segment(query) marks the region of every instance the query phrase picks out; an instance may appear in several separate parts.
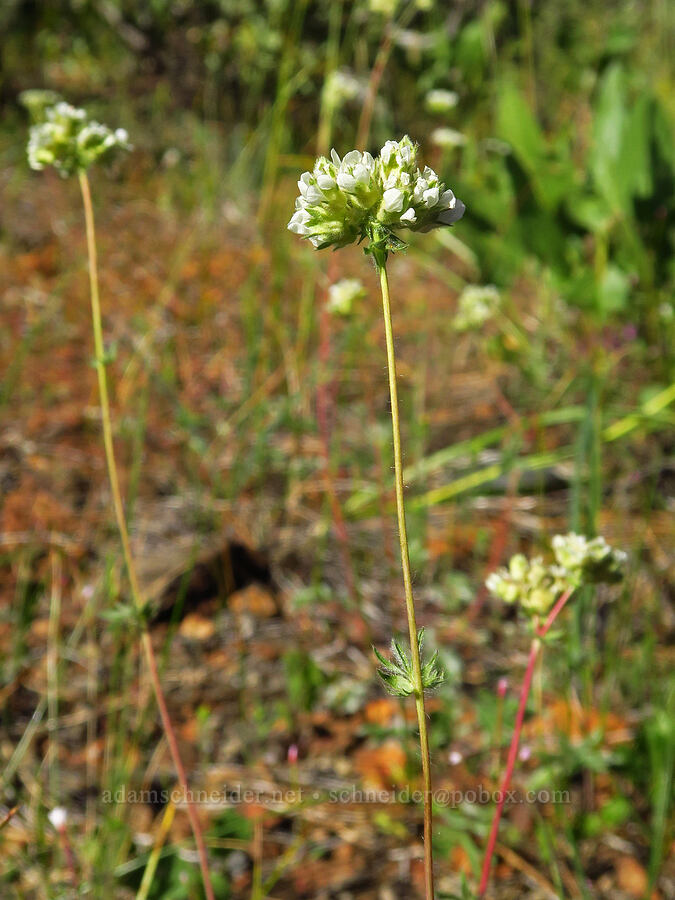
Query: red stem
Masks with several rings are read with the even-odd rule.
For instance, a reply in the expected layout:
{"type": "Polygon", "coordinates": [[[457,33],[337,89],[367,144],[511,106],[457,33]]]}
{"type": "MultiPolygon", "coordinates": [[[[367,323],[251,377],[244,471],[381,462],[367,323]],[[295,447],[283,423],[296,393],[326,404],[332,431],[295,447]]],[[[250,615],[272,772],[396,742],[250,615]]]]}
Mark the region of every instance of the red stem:
{"type": "Polygon", "coordinates": [[[537,632],[540,637],[545,637],[558,615],[566,604],[573,592],[575,588],[570,588],[563,593],[550,612],[543,626],[537,632]]]}
{"type": "Polygon", "coordinates": [[[536,628],[536,636],[532,642],[523,684],[505,771],[500,788],[497,806],[493,818],[485,854],[478,894],[479,899],[484,896],[487,888],[490,872],[499,826],[508,789],[516,762],[525,712],[535,666],[541,644],[540,639],[547,634],[558,615],[572,595],[574,588],[568,588],[561,596],[552,609],[543,626],[536,628]]]}

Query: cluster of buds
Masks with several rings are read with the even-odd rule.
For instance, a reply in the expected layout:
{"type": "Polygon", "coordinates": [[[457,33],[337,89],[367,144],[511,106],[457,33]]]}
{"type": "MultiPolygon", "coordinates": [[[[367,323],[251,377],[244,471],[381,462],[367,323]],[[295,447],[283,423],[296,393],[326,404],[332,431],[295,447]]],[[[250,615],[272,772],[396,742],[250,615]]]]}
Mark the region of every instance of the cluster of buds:
{"type": "Polygon", "coordinates": [[[583,535],[571,534],[553,537],[555,564],[546,564],[541,556],[528,560],[523,554],[517,554],[511,558],[508,567],[495,571],[487,578],[486,585],[492,594],[508,603],[519,603],[525,612],[533,616],[545,616],[564,592],[573,590],[586,583],[615,582],[621,579],[621,569],[627,555],[611,548],[602,537],[589,540],[583,535]]]}
{"type": "Polygon", "coordinates": [[[324,157],[317,159],[313,172],[305,172],[298,183],[300,194],[296,201],[296,210],[288,225],[289,230],[307,238],[318,250],[332,245],[337,248],[368,237],[374,243],[384,243],[391,249],[401,245],[392,233],[398,229],[422,231],[456,222],[464,214],[464,206],[428,166],[421,172],[417,165],[417,146],[406,136],[400,141],[387,141],[377,158],[366,152],[352,150],[341,159],[334,149],[330,160],[324,157]]]}
{"type": "Polygon", "coordinates": [[[123,129],[110,130],[107,126],[88,119],[86,112],[61,100],[53,105],[40,108],[39,104],[28,104],[33,115],[39,115],[41,120],[31,126],[28,147],[28,160],[32,169],[41,170],[51,165],[64,177],[86,170],[91,164],[109,157],[112,152],[118,149],[129,150],[128,133],[123,129]]]}

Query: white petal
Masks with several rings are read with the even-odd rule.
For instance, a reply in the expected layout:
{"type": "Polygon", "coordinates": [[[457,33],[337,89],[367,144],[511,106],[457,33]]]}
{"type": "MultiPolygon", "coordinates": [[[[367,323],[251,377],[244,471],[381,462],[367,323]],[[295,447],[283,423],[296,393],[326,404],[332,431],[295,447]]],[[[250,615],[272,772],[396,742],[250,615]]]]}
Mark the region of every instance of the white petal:
{"type": "Polygon", "coordinates": [[[355,178],[350,174],[344,172],[340,172],[337,177],[337,183],[339,187],[343,190],[353,190],[357,183],[355,178]]]}
{"type": "Polygon", "coordinates": [[[448,189],[449,190],[444,191],[439,200],[439,205],[445,209],[453,209],[455,205],[456,201],[455,195],[452,190],[448,189]]]}
{"type": "Polygon", "coordinates": [[[362,155],[360,151],[356,150],[352,150],[345,155],[342,162],[342,167],[351,167],[361,162],[362,155]]]}
{"type": "Polygon", "coordinates": [[[409,207],[401,216],[399,221],[414,224],[417,220],[417,218],[413,207],[409,207]]]}
{"type": "Polygon", "coordinates": [[[439,196],[439,190],[437,186],[429,188],[423,192],[423,199],[425,204],[427,208],[431,208],[438,202],[439,196]]]}
{"type": "Polygon", "coordinates": [[[385,191],[383,195],[383,202],[385,211],[390,212],[397,212],[402,210],[403,206],[404,195],[403,192],[396,188],[392,188],[385,191]]]}

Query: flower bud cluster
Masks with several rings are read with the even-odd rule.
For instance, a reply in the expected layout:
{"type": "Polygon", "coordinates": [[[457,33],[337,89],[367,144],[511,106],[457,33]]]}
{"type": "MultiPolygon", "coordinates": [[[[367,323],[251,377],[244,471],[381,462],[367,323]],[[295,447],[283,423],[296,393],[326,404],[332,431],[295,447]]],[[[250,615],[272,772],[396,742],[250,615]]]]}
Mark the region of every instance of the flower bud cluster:
{"type": "Polygon", "coordinates": [[[508,603],[519,603],[525,612],[531,615],[545,616],[563,592],[577,588],[586,583],[615,582],[622,578],[621,569],[627,555],[610,547],[603,538],[588,539],[581,535],[571,533],[553,537],[555,564],[545,564],[541,556],[529,560],[522,554],[517,554],[511,558],[508,567],[493,572],[486,581],[487,588],[497,597],[508,603]]]}
{"type": "Polygon", "coordinates": [[[612,583],[620,581],[622,577],[622,571],[628,555],[623,551],[612,548],[601,535],[590,540],[582,535],[570,533],[566,535],[556,535],[552,541],[553,551],[558,565],[563,567],[580,582],[597,583],[603,582],[612,583]]]}
{"type": "Polygon", "coordinates": [[[288,225],[288,229],[306,238],[318,249],[330,246],[340,247],[374,234],[405,228],[416,231],[426,231],[434,227],[452,224],[463,216],[464,206],[440,180],[435,172],[427,166],[421,173],[417,165],[417,146],[406,136],[400,141],[387,141],[376,159],[369,153],[355,150],[348,152],[342,160],[333,149],[330,160],[320,156],[312,172],[305,172],[298,183],[300,194],[296,201],[296,210],[288,225]]]}
{"type": "Polygon", "coordinates": [[[31,126],[28,147],[28,158],[31,168],[40,170],[51,164],[64,177],[86,170],[91,164],[108,156],[116,149],[130,150],[127,132],[123,129],[112,130],[97,122],[89,120],[85,111],[62,101],[44,110],[44,120],[31,126]]]}
{"type": "Polygon", "coordinates": [[[492,573],[486,581],[486,585],[493,594],[508,603],[518,602],[527,613],[533,615],[545,615],[553,605],[558,597],[570,586],[566,570],[557,566],[547,566],[541,557],[536,557],[529,561],[523,554],[517,554],[511,559],[508,567],[492,573]]]}

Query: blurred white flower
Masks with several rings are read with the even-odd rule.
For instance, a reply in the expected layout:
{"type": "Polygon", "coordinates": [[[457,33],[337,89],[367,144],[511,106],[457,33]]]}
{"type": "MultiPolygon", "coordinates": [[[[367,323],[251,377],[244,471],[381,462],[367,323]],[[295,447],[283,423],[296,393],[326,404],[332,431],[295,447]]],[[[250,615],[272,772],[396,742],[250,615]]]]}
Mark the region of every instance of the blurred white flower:
{"type": "Polygon", "coordinates": [[[441,127],[434,130],[431,135],[431,139],[434,144],[445,149],[452,149],[467,144],[467,138],[460,132],[454,129],[447,127],[441,127]]]}
{"type": "Polygon", "coordinates": [[[366,293],[363,283],[359,279],[351,278],[345,278],[331,285],[328,292],[328,310],[336,315],[347,316],[352,312],[353,304],[364,297],[366,293]]]}
{"type": "Polygon", "coordinates": [[[609,583],[619,581],[622,577],[622,568],[627,556],[624,552],[611,548],[602,536],[590,540],[581,534],[556,535],[552,541],[555,563],[547,566],[539,556],[529,560],[520,553],[512,557],[507,568],[499,569],[488,577],[486,584],[491,593],[508,603],[518,602],[528,614],[540,616],[546,615],[557,599],[566,591],[571,591],[584,584],[604,582],[609,583]]]}
{"type": "Polygon", "coordinates": [[[499,308],[500,296],[497,288],[493,285],[480,286],[476,285],[467,285],[458,299],[458,310],[453,323],[456,330],[463,331],[481,327],[499,308]]]}
{"type": "Polygon", "coordinates": [[[569,571],[580,583],[584,581],[595,582],[608,582],[619,581],[622,577],[621,571],[627,559],[627,553],[612,548],[601,535],[590,540],[581,534],[569,533],[565,535],[556,535],[551,542],[557,564],[569,571]]]}
{"type": "Polygon", "coordinates": [[[48,819],[50,823],[56,830],[60,830],[64,828],[67,822],[67,810],[62,807],[54,807],[48,814],[48,819]]]}
{"type": "Polygon", "coordinates": [[[448,112],[455,108],[458,102],[458,96],[456,92],[443,89],[432,89],[426,94],[425,101],[425,105],[428,111],[435,114],[440,114],[448,112]]]}
{"type": "Polygon", "coordinates": [[[86,169],[93,163],[107,156],[115,149],[131,150],[127,132],[123,129],[112,130],[97,122],[88,120],[86,112],[62,101],[44,110],[44,120],[31,126],[27,151],[29,164],[36,171],[51,165],[64,177],[86,169]]]}
{"type": "Polygon", "coordinates": [[[325,84],[323,95],[326,103],[332,108],[337,108],[343,104],[363,96],[365,92],[363,83],[351,72],[345,69],[338,69],[329,74],[325,84]]]}

